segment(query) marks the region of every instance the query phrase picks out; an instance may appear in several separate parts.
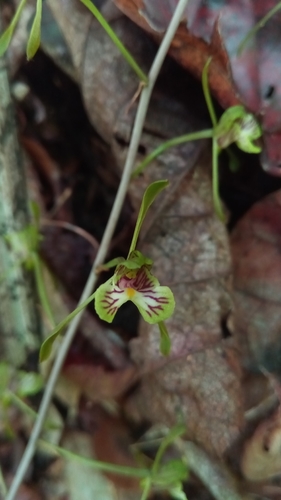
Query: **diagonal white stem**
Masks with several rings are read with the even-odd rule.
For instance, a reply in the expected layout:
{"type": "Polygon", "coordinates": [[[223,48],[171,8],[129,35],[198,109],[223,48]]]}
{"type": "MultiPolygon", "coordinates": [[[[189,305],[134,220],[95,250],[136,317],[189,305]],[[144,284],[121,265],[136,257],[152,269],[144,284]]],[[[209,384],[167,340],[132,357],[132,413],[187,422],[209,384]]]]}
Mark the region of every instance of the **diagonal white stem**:
{"type": "MultiPolygon", "coordinates": [[[[147,86],[143,90],[141,95],[133,129],[132,136],[123,173],[118,190],[107,225],[91,272],[80,299],[79,304],[86,300],[90,295],[96,284],[97,278],[94,271],[95,268],[103,263],[119,217],[126,194],[135,160],[146,114],[148,107],[152,91],[166,55],[182,18],[188,0],[179,0],[178,4],[155,58],[149,73],[149,81],[147,86]]],[[[36,444],[40,434],[60,371],[80,321],[83,312],[79,312],[70,324],[62,342],[49,377],[39,409],[37,418],[28,443],[8,493],[6,500],[14,500],[19,487],[23,480],[36,449],[36,444]]]]}

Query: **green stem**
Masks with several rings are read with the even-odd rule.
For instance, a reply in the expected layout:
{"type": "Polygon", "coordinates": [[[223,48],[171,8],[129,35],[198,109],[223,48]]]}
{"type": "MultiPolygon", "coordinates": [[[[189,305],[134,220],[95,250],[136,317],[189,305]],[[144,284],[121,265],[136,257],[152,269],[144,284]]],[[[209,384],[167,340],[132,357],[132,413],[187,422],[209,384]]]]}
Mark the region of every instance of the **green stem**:
{"type": "Polygon", "coordinates": [[[45,286],[43,276],[42,269],[42,265],[39,256],[37,252],[32,252],[32,258],[34,269],[36,284],[39,297],[41,304],[46,315],[50,323],[52,329],[55,328],[56,323],[52,312],[45,286]]]}
{"type": "Polygon", "coordinates": [[[218,160],[219,150],[218,146],[217,141],[214,137],[213,139],[212,148],[212,173],[213,181],[212,185],[213,191],[213,199],[215,210],[219,218],[224,222],[225,222],[225,216],[222,207],[219,194],[219,179],[218,160]]]}
{"type": "Polygon", "coordinates": [[[147,478],[151,472],[147,469],[144,469],[118,465],[109,463],[87,458],[72,452],[68,450],[53,444],[40,439],[38,442],[48,448],[62,456],[68,459],[79,461],[79,462],[92,467],[103,472],[109,472],[114,473],[125,476],[134,477],[142,479],[147,478]]]}
{"type": "Polygon", "coordinates": [[[141,500],[147,500],[147,499],[149,495],[152,484],[151,478],[147,477],[145,481],[144,482],[144,487],[142,493],[141,500]]]}
{"type": "Polygon", "coordinates": [[[94,4],[89,0],[80,0],[90,11],[96,18],[101,25],[109,36],[113,42],[120,51],[123,56],[142,82],[146,84],[148,83],[148,78],[139,66],[135,60],[125,47],[102,15],[94,4]]]}
{"type": "Polygon", "coordinates": [[[208,71],[210,63],[212,58],[210,57],[207,61],[203,69],[202,76],[202,83],[203,91],[208,110],[209,112],[213,127],[215,127],[218,123],[215,112],[212,99],[210,93],[208,81],[208,71]]]}
{"type": "Polygon", "coordinates": [[[246,36],[239,45],[237,51],[237,55],[241,55],[242,52],[245,48],[249,41],[256,33],[256,32],[264,26],[272,16],[276,14],[281,8],[281,2],[280,2],[272,8],[247,34],[246,36]]]}
{"type": "Polygon", "coordinates": [[[150,163],[161,154],[170,148],[190,141],[209,138],[213,137],[213,130],[211,129],[201,131],[187,134],[171,139],[167,141],[162,144],[146,157],[138,166],[132,174],[132,177],[135,177],[141,173],[142,173],[146,166],[150,163]]]}
{"type": "Polygon", "coordinates": [[[36,419],[37,415],[37,413],[19,397],[14,393],[10,390],[8,388],[5,392],[5,396],[7,394],[9,398],[14,404],[17,407],[25,414],[29,415],[31,418],[36,419]]]}
{"type": "MultiPolygon", "coordinates": [[[[37,412],[35,411],[18,396],[10,390],[8,388],[5,392],[5,396],[7,394],[13,404],[25,414],[26,414],[34,420],[37,418],[37,412]]],[[[52,422],[53,421],[46,420],[44,424],[44,429],[53,430],[58,428],[58,425],[52,422]]]]}
{"type": "Polygon", "coordinates": [[[5,498],[6,494],[7,494],[7,490],[4,478],[2,471],[2,469],[0,466],[0,498],[5,498]]]}

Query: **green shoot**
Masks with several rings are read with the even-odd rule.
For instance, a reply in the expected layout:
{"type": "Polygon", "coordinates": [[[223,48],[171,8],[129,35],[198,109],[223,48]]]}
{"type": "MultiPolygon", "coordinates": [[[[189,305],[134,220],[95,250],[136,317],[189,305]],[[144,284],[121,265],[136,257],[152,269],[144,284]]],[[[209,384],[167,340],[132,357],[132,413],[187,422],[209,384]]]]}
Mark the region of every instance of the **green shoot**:
{"type": "Polygon", "coordinates": [[[22,12],[27,0],[21,0],[10,24],[8,27],[1,36],[0,39],[0,57],[2,57],[6,51],[9,46],[16,26],[18,22],[22,12]]]}
{"type": "Polygon", "coordinates": [[[261,28],[263,28],[270,18],[274,16],[281,8],[281,2],[277,3],[272,9],[270,9],[268,13],[250,30],[249,31],[246,36],[241,42],[238,47],[237,52],[238,57],[242,53],[246,46],[249,42],[261,28]]]}
{"type": "Polygon", "coordinates": [[[149,476],[146,477],[143,482],[143,492],[141,500],[147,500],[151,489],[155,485],[159,487],[171,489],[183,481],[187,479],[187,467],[182,460],[173,460],[161,467],[161,460],[166,450],[174,441],[185,433],[186,429],[184,425],[177,425],[169,431],[169,433],[164,437],[158,450],[149,476]]]}
{"type": "Polygon", "coordinates": [[[101,25],[104,29],[115,45],[119,50],[125,59],[138,76],[140,80],[146,84],[148,83],[148,78],[139,66],[133,57],[128,51],[112,29],[108,23],[94,4],[89,0],[80,0],[96,18],[101,25]]]}
{"type": "Polygon", "coordinates": [[[27,55],[27,60],[29,60],[34,57],[34,56],[39,48],[40,44],[41,36],[41,30],[42,8],[42,0],[37,0],[36,7],[36,11],[32,26],[29,37],[27,47],[26,53],[27,55]]]}

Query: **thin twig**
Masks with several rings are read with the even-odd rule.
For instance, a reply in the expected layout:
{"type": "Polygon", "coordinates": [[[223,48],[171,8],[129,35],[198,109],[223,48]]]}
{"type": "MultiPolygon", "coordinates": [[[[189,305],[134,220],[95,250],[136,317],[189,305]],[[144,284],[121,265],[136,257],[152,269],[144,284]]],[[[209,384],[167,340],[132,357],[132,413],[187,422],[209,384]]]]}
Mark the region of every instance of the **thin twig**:
{"type": "Polygon", "coordinates": [[[238,490],[238,485],[236,479],[225,467],[222,463],[208,456],[206,452],[195,444],[189,441],[185,442],[181,439],[177,439],[176,444],[183,457],[186,461],[188,466],[194,473],[200,479],[216,500],[248,500],[251,498],[246,494],[241,494],[238,490]]]}
{"type": "Polygon", "coordinates": [[[89,242],[96,252],[98,250],[99,244],[97,240],[88,232],[82,228],[71,223],[64,221],[59,220],[55,220],[41,219],[40,223],[44,226],[48,226],[62,228],[77,234],[89,242]]]}
{"type": "MultiPolygon", "coordinates": [[[[178,4],[166,33],[159,48],[149,73],[149,83],[143,90],[141,95],[133,129],[132,136],[124,169],[120,184],[104,234],[91,272],[80,299],[79,304],[88,298],[96,284],[97,278],[94,271],[96,267],[103,263],[107,253],[110,242],[118,220],[126,194],[135,160],[146,114],[153,88],[166,55],[182,18],[184,10],[189,0],[179,0],[178,4]]],[[[59,374],[83,313],[81,311],[73,320],[70,324],[60,347],[47,383],[38,413],[38,416],[33,429],[28,443],[7,496],[5,500],[14,500],[19,487],[23,479],[35,452],[36,446],[47,412],[59,374]]]]}

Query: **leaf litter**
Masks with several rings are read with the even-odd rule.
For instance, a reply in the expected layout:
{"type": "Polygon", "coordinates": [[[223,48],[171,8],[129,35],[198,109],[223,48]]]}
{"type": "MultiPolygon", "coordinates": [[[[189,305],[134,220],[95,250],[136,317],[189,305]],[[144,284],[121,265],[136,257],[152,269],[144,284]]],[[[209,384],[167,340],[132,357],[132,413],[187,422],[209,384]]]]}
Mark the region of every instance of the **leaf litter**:
{"type": "MultiPolygon", "coordinates": [[[[183,421],[187,428],[185,438],[198,444],[212,457],[220,458],[237,474],[237,467],[248,480],[260,479],[258,469],[262,457],[262,467],[267,470],[264,481],[278,472],[279,414],[278,401],[257,424],[244,421],[245,402],[253,390],[254,382],[244,387],[242,382],[247,372],[255,380],[261,367],[279,376],[279,333],[280,317],[278,304],[279,288],[279,193],[275,193],[256,204],[237,224],[230,238],[224,224],[218,220],[213,211],[209,144],[197,142],[184,145],[168,151],[154,162],[138,179],[132,181],[120,229],[131,222],[146,186],[155,179],[169,178],[170,190],[157,204],[147,220],[141,236],[140,250],[154,260],[155,272],[159,280],[172,288],[176,299],[175,315],[166,323],[173,343],[168,360],[159,353],[159,330],[140,321],[137,337],[132,339],[136,332],[136,321],[128,308],[109,332],[89,314],[88,325],[80,331],[62,373],[70,382],[64,401],[65,406],[73,383],[78,387],[76,414],[81,416],[80,397],[106,410],[100,421],[106,431],[92,428],[95,454],[102,449],[97,440],[104,441],[115,425],[109,414],[117,407],[127,414],[124,431],[149,423],[173,425],[183,421]],[[106,351],[99,349],[99,336],[93,346],[81,339],[91,328],[105,333],[106,351]],[[264,433],[270,441],[269,451],[262,449],[264,433]],[[249,473],[247,453],[252,467],[249,473]]],[[[170,53],[185,67],[199,78],[208,56],[213,56],[210,74],[210,89],[224,108],[241,102],[258,115],[265,109],[262,120],[267,148],[266,169],[274,171],[278,162],[278,150],[269,147],[278,132],[278,81],[273,83],[277,107],[264,98],[268,83],[262,75],[271,74],[265,63],[272,64],[274,78],[278,76],[275,52],[266,41],[279,17],[258,36],[255,57],[260,57],[264,66],[249,57],[249,47],[239,59],[235,52],[243,35],[270,7],[272,2],[224,2],[219,20],[214,1],[203,8],[200,2],[190,2],[188,31],[185,24],[180,27],[170,53]],[[235,13],[243,18],[243,23],[233,23],[235,13]],[[261,71],[256,79],[257,65],[261,71]]],[[[111,200],[110,181],[122,166],[126,155],[136,104],[128,107],[137,85],[135,77],[100,27],[86,10],[75,0],[47,1],[53,25],[57,23],[69,51],[68,59],[73,65],[71,72],[79,83],[90,122],[98,133],[87,145],[89,152],[97,143],[109,149],[115,172],[95,179],[92,213],[102,211],[98,208],[97,187],[106,182],[105,195],[111,200]]],[[[141,140],[139,159],[169,138],[205,127],[208,121],[200,88],[170,59],[165,64],[154,93],[141,140]]],[[[129,2],[118,0],[117,4],[158,41],[177,2],[161,2],[167,10],[162,12],[157,1],[142,3],[142,14],[139,1],[129,2]]],[[[89,268],[90,253],[78,241],[70,247],[69,262],[74,262],[76,267],[73,277],[63,258],[59,263],[51,251],[55,241],[46,231],[44,244],[49,263],[60,277],[75,296],[76,280],[82,287],[81,269],[89,268]]],[[[113,20],[114,29],[145,70],[150,66],[156,49],[155,43],[123,15],[113,20]]],[[[82,165],[70,152],[61,175],[62,186],[71,179],[82,175],[82,165]]],[[[54,123],[40,127],[39,141],[61,164],[54,146],[54,123]]],[[[73,222],[77,215],[75,204],[65,203],[57,215],[73,222]]],[[[75,491],[79,483],[72,480],[72,470],[63,472],[67,485],[75,491]]],[[[87,229],[99,240],[103,221],[87,229]]],[[[114,495],[112,482],[102,485],[103,494],[114,495]]],[[[197,483],[193,497],[191,478],[189,499],[197,498],[202,488],[197,483]]],[[[88,436],[80,448],[80,455],[88,453],[88,436]]],[[[259,405],[266,396],[261,388],[256,399],[259,405]]],[[[45,42],[43,25],[43,48],[50,53],[50,41],[45,42]]],[[[58,197],[61,188],[58,183],[50,196],[58,197]]],[[[110,158],[105,154],[104,168],[109,170],[110,158]]],[[[120,244],[126,254],[127,234],[120,244]]],[[[67,240],[63,231],[59,231],[62,246],[67,240]]]]}

